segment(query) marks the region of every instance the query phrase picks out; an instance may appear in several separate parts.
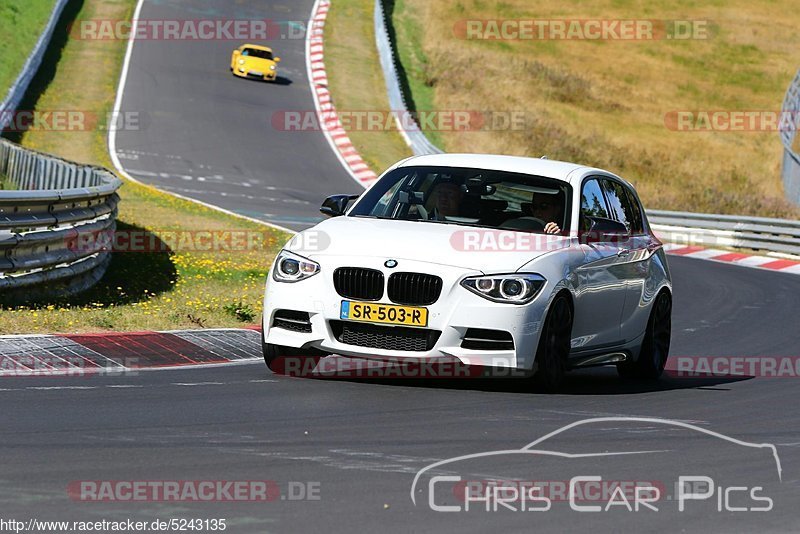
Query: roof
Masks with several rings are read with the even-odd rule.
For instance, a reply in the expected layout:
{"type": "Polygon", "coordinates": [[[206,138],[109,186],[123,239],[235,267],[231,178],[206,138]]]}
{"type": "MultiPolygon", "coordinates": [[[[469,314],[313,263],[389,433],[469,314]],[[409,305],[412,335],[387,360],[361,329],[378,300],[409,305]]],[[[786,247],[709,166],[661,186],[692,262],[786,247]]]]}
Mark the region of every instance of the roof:
{"type": "Polygon", "coordinates": [[[554,160],[515,156],[479,154],[436,154],[413,157],[402,162],[399,166],[442,166],[485,169],[536,175],[565,181],[569,181],[568,175],[576,170],[599,170],[585,166],[572,163],[554,160]]]}

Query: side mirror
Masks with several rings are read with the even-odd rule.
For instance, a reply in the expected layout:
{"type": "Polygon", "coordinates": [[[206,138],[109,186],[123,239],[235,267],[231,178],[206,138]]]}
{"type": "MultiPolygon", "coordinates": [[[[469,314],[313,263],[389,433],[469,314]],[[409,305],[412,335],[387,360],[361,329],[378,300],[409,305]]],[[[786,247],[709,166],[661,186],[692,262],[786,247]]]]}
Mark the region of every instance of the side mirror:
{"type": "Polygon", "coordinates": [[[235,49],[233,52],[233,55],[236,56],[240,55],[240,53],[241,53],[239,49],[235,49]]]}
{"type": "Polygon", "coordinates": [[[276,63],[279,63],[281,60],[281,58],[279,57],[275,57],[273,61],[276,63]]]}
{"type": "Polygon", "coordinates": [[[351,195],[340,194],[327,197],[320,208],[320,212],[329,217],[334,217],[343,215],[346,211],[347,206],[350,200],[358,199],[359,195],[351,195]]]}
{"type": "Polygon", "coordinates": [[[584,231],[580,235],[580,242],[586,244],[600,242],[614,242],[627,240],[630,236],[628,229],[625,225],[617,221],[605,218],[597,217],[585,217],[589,222],[589,229],[584,231]]]}

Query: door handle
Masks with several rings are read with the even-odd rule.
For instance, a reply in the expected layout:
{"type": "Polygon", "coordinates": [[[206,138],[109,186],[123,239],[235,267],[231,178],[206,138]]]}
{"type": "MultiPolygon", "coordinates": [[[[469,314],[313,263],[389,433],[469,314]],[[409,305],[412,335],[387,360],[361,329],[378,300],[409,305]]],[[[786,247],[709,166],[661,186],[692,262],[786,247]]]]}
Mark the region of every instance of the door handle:
{"type": "Polygon", "coordinates": [[[620,249],[617,254],[618,257],[625,257],[629,255],[631,251],[628,249],[620,249]]]}

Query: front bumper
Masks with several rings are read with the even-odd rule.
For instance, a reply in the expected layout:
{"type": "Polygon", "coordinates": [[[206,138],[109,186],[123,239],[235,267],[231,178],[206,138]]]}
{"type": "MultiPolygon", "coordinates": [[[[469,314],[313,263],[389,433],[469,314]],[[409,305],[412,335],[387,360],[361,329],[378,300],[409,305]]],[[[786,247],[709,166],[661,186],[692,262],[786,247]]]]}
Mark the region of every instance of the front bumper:
{"type": "MultiPolygon", "coordinates": [[[[320,273],[300,282],[284,283],[274,281],[270,272],[265,292],[264,315],[264,339],[266,343],[296,348],[317,349],[327,353],[359,358],[398,361],[430,361],[454,358],[465,364],[530,370],[533,365],[542,322],[547,309],[552,288],[548,282],[533,301],[525,305],[517,305],[492,302],[469,291],[459,284],[464,277],[483,274],[478,271],[409,260],[401,260],[403,271],[433,274],[443,278],[443,287],[439,299],[427,308],[429,312],[427,329],[440,333],[429,350],[400,350],[356,345],[342,341],[340,311],[342,300],[348,300],[336,293],[333,281],[333,271],[339,267],[360,267],[381,270],[387,280],[394,270],[383,267],[384,258],[324,256],[313,258],[322,265],[320,273]],[[468,329],[482,329],[509,332],[513,341],[513,350],[481,350],[461,347],[468,329]],[[310,333],[274,326],[275,314],[282,309],[309,313],[310,333]]],[[[385,294],[377,303],[393,304],[385,294]]],[[[391,326],[381,325],[383,331],[391,326]]]]}
{"type": "Polygon", "coordinates": [[[238,67],[234,70],[234,74],[238,76],[243,78],[256,79],[267,81],[274,81],[278,75],[276,70],[265,71],[267,72],[245,70],[243,73],[238,67]]]}

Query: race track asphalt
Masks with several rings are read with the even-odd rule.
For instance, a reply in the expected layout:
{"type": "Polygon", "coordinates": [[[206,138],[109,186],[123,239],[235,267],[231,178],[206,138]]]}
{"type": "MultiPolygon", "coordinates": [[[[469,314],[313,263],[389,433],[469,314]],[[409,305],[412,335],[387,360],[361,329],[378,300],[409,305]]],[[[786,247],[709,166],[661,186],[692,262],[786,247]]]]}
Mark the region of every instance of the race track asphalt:
{"type": "Polygon", "coordinates": [[[326,195],[363,191],[343,168],[320,131],[284,131],[285,112],[313,113],[314,105],[306,71],[304,31],[313,4],[312,0],[269,1],[247,0],[145,0],[140,17],[144,20],[194,20],[207,19],[243,21],[266,18],[274,22],[275,34],[284,38],[255,44],[269,44],[280,59],[278,80],[274,83],[236,78],[229,71],[231,52],[245,42],[226,40],[137,40],[133,49],[120,112],[136,119],[122,122],[117,135],[117,154],[126,172],[140,181],[242,214],[300,231],[322,219],[319,208],[326,195]]]}
{"type": "MultiPolygon", "coordinates": [[[[513,380],[424,379],[364,380],[290,378],[272,374],[260,361],[251,365],[151,372],[115,377],[61,378],[6,378],[0,384],[4,412],[0,506],[14,516],[69,520],[186,517],[227,518],[230,532],[467,531],[574,531],[591,527],[592,531],[787,532],[796,530],[800,477],[800,418],[797,414],[798,378],[663,378],[659,383],[621,382],[613,370],[599,368],[572,374],[562,395],[531,393],[526,382],[513,380]],[[554,465],[538,458],[445,469],[438,474],[460,474],[466,481],[501,475],[529,480],[567,480],[573,476],[599,474],[606,480],[658,481],[670,489],[679,475],[712,475],[719,485],[761,486],[775,503],[771,512],[718,512],[716,499],[691,503],[680,513],[674,500],[660,503],[659,512],[616,510],[602,513],[578,513],[558,499],[547,512],[491,512],[448,513],[431,511],[423,497],[414,505],[409,496],[415,473],[432,462],[466,454],[518,448],[567,424],[588,418],[611,416],[657,417],[682,421],[747,442],[775,444],[782,464],[782,480],[766,451],[739,447],[696,432],[654,424],[608,423],[593,425],[553,444],[557,450],[582,449],[574,452],[659,451],[655,453],[606,457],[577,465],[554,465]],[[288,483],[311,483],[320,500],[216,503],[82,502],[68,498],[67,485],[80,480],[273,480],[286,495],[288,483]]],[[[673,356],[794,356],[799,277],[683,258],[672,258],[675,286],[673,356]]]]}
{"type": "MultiPolygon", "coordinates": [[[[71,520],[204,518],[227,518],[227,532],[564,532],[589,531],[796,532],[800,489],[800,420],[795,406],[800,395],[800,377],[705,378],[667,377],[656,383],[622,382],[610,368],[587,369],[570,375],[563,394],[534,394],[522,380],[413,379],[365,380],[291,378],[272,374],[260,361],[251,365],[144,372],[119,376],[7,378],[0,381],[2,416],[0,503],[3,518],[71,520]],[[575,429],[548,442],[555,450],[587,455],[574,464],[560,457],[505,455],[434,471],[468,480],[499,478],[562,482],[576,475],[602,475],[606,481],[654,481],[672,498],[659,501],[659,511],[615,508],[606,512],[579,512],[557,497],[548,511],[433,512],[428,505],[427,482],[416,488],[416,506],[409,497],[416,472],[435,461],[487,451],[515,450],[565,425],[594,417],[652,417],[678,420],[749,443],[776,445],[782,469],[779,479],[773,458],[762,448],[750,448],[696,431],[653,423],[603,422],[575,429]],[[182,480],[274,480],[285,498],[268,502],[80,502],[67,495],[69,483],[88,480],[145,481],[182,480]],[[725,491],[716,486],[712,499],[691,502],[679,512],[674,485],[680,475],[710,475],[721,488],[759,486],[774,501],[771,512],[726,512],[725,491]],[[287,499],[289,485],[309,488],[318,499],[287,499]],[[641,454],[604,455],[621,451],[641,454]]],[[[135,47],[122,110],[140,110],[146,119],[141,130],[120,132],[118,147],[126,170],[140,180],[245,214],[299,229],[316,221],[318,204],[327,193],[358,191],[318,132],[286,133],[271,128],[270,114],[285,109],[312,109],[301,40],[277,43],[285,83],[272,85],[234,79],[226,68],[233,42],[140,42],[135,47]]],[[[797,356],[799,277],[679,257],[670,257],[675,287],[672,356],[797,356]]],[[[142,18],[260,17],[306,21],[311,1],[279,3],[242,0],[146,0],[142,18]]],[[[762,503],[733,492],[732,506],[756,507],[762,503]]],[[[457,493],[446,491],[434,501],[458,504],[457,493]]]]}

